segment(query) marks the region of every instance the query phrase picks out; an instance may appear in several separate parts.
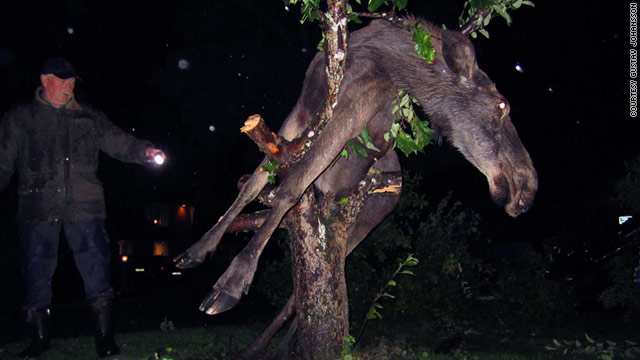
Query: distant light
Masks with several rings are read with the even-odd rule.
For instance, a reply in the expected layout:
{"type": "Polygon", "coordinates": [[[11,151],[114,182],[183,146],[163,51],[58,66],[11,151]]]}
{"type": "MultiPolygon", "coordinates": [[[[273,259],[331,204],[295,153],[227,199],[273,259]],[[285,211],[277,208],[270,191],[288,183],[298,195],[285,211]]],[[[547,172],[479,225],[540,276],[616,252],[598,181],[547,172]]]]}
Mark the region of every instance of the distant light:
{"type": "Polygon", "coordinates": [[[158,224],[159,223],[158,219],[154,219],[153,222],[154,224],[158,224]]]}
{"type": "Polygon", "coordinates": [[[178,62],[178,68],[182,70],[186,70],[190,68],[190,63],[188,60],[184,59],[180,59],[178,62]]]}
{"type": "Polygon", "coordinates": [[[632,216],[619,216],[618,220],[620,225],[624,223],[632,218],[632,216]]]}
{"type": "Polygon", "coordinates": [[[521,73],[525,72],[524,71],[524,69],[518,61],[515,65],[515,70],[521,73]]]}
{"type": "Polygon", "coordinates": [[[128,260],[128,256],[124,255],[126,256],[122,256],[121,259],[122,262],[127,262],[128,260]]]}
{"type": "Polygon", "coordinates": [[[145,269],[143,268],[135,268],[135,272],[145,272],[145,269]]]}
{"type": "Polygon", "coordinates": [[[171,275],[174,276],[178,276],[183,274],[180,272],[172,272],[171,275]]]}
{"type": "Polygon", "coordinates": [[[215,132],[216,129],[214,125],[210,125],[208,128],[210,132],[215,132]]]}
{"type": "Polygon", "coordinates": [[[67,30],[68,34],[72,35],[74,33],[74,29],[72,27],[68,27],[67,30]]]}

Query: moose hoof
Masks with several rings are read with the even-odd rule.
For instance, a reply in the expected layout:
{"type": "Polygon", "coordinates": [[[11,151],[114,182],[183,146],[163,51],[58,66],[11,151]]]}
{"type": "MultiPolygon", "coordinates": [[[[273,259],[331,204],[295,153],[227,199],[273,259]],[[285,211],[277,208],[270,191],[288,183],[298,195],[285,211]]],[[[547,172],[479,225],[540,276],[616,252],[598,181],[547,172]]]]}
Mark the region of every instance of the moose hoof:
{"type": "Polygon", "coordinates": [[[201,261],[196,259],[191,256],[186,252],[184,252],[173,259],[176,265],[175,266],[180,269],[187,269],[195,267],[201,264],[203,262],[201,261]]]}
{"type": "Polygon", "coordinates": [[[236,306],[240,299],[224,292],[220,292],[214,287],[207,295],[200,305],[199,309],[209,315],[213,315],[221,313],[230,309],[236,306]]]}

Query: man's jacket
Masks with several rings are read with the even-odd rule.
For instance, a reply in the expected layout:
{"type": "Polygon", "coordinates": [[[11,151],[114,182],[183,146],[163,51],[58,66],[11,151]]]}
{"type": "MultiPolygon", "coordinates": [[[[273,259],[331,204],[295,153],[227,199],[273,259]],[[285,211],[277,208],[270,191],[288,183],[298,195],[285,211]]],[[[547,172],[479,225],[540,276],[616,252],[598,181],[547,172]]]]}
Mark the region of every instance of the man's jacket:
{"type": "Polygon", "coordinates": [[[100,151],[123,162],[144,164],[146,147],[154,145],[148,142],[139,140],[116,127],[104,114],[88,106],[79,104],[74,99],[60,109],[56,109],[40,96],[42,88],[38,88],[33,103],[20,106],[5,114],[0,124],[0,189],[4,189],[15,172],[18,176],[18,189],[19,197],[18,220],[27,223],[55,223],[65,219],[73,221],[106,217],[105,201],[101,182],[97,176],[98,158],[100,151]]]}

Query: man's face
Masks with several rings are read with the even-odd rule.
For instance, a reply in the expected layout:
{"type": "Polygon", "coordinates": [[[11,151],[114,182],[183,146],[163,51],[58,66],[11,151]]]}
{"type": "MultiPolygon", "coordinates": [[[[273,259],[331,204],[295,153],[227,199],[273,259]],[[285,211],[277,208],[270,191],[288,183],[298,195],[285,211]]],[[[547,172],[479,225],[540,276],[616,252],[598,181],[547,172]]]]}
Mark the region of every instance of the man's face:
{"type": "Polygon", "coordinates": [[[62,106],[69,102],[74,97],[75,78],[61,79],[52,74],[48,74],[44,75],[41,75],[41,82],[44,89],[43,97],[57,108],[62,106]]]}

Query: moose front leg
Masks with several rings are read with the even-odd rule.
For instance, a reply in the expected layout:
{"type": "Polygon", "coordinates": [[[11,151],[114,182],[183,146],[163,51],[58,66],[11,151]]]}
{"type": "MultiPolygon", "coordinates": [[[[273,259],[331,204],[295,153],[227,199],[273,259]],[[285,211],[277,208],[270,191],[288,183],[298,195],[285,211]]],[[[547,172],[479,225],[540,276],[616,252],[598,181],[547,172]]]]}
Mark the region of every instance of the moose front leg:
{"type": "Polygon", "coordinates": [[[256,232],[247,246],[240,252],[201,303],[200,310],[212,315],[228,310],[236,305],[243,293],[247,293],[254,276],[258,260],[268,240],[281,221],[284,216],[297,202],[307,188],[333,161],[340,153],[348,140],[356,136],[368,119],[372,118],[376,111],[372,113],[360,114],[358,122],[356,117],[335,118],[328,122],[323,130],[304,157],[298,162],[292,165],[277,192],[276,199],[268,216],[261,228],[256,232]]]}
{"type": "MultiPolygon", "coordinates": [[[[201,304],[199,309],[210,315],[218,314],[232,308],[237,304],[243,293],[247,293],[255,273],[259,257],[271,236],[280,223],[285,214],[294,206],[304,191],[314,179],[313,173],[319,173],[330,164],[332,159],[325,156],[319,156],[316,161],[306,161],[306,158],[296,165],[284,180],[277,193],[277,198],[264,223],[254,235],[247,245],[233,260],[227,269],[218,280],[201,304]]],[[[310,151],[308,157],[314,153],[310,151]]]]}
{"type": "Polygon", "coordinates": [[[228,210],[210,230],[202,236],[202,238],[183,253],[174,258],[177,268],[185,269],[194,267],[200,265],[204,260],[208,253],[215,251],[219,243],[221,238],[229,226],[235,219],[245,206],[255,199],[268,182],[268,172],[262,172],[254,173],[244,185],[237,198],[228,210]]]}

